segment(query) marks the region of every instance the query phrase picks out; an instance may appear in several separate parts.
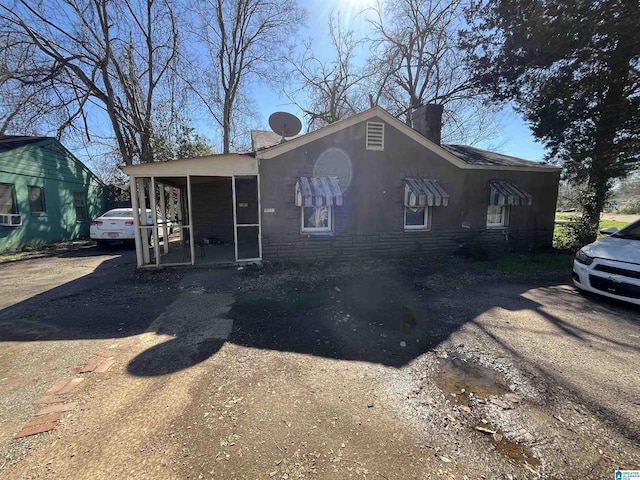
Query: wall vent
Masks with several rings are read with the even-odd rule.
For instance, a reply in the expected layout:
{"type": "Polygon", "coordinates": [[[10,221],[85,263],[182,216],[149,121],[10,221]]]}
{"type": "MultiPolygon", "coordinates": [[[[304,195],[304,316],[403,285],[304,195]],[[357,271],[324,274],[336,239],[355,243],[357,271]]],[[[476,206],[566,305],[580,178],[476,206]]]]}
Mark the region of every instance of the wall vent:
{"type": "Polygon", "coordinates": [[[371,150],[384,151],[384,123],[378,122],[367,122],[366,127],[366,149],[371,150]]]}

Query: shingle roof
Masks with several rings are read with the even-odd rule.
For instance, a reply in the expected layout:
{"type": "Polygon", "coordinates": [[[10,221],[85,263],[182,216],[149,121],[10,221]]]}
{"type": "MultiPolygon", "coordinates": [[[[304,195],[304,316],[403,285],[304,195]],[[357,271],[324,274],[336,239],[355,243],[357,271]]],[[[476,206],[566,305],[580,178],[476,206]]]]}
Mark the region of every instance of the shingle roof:
{"type": "Polygon", "coordinates": [[[442,147],[461,160],[470,165],[503,166],[540,167],[544,168],[550,166],[537,162],[523,159],[489,151],[478,149],[474,147],[457,145],[447,145],[443,144],[442,147]]]}
{"type": "MultiPolygon", "coordinates": [[[[251,135],[252,147],[253,151],[258,151],[281,143],[282,136],[278,134],[271,131],[257,130],[252,130],[251,135]]],[[[286,137],[285,140],[289,140],[298,136],[292,137],[286,137]]]]}
{"type": "Polygon", "coordinates": [[[6,151],[21,147],[30,144],[36,143],[47,139],[49,137],[23,136],[0,136],[0,151],[6,151]]]}

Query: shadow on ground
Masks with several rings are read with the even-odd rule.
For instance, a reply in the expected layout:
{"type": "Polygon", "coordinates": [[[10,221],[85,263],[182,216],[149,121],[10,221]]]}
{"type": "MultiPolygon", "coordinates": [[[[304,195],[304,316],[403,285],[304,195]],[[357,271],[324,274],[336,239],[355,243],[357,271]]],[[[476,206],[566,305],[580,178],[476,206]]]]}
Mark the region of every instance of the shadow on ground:
{"type": "MultiPolygon", "coordinates": [[[[107,251],[107,259],[99,264],[91,274],[53,288],[0,311],[0,341],[66,340],[126,337],[150,331],[171,338],[149,348],[129,364],[130,373],[140,376],[164,375],[187,368],[209,358],[227,341],[253,348],[286,351],[338,359],[369,362],[399,367],[434,348],[464,324],[493,308],[540,311],[541,305],[523,296],[530,289],[559,283],[557,279],[522,279],[505,293],[491,294],[491,283],[499,282],[489,274],[475,272],[473,278],[461,271],[447,272],[444,264],[359,271],[358,265],[347,274],[307,281],[303,275],[294,275],[291,279],[279,280],[277,287],[273,286],[270,271],[202,270],[166,270],[135,271],[135,252],[126,249],[107,251]],[[238,290],[238,274],[249,280],[260,279],[255,289],[238,290]],[[424,278],[437,279],[435,283],[424,278]]],[[[106,253],[95,248],[82,248],[61,253],[60,258],[82,259],[106,253]]],[[[34,260],[41,269],[48,269],[48,258],[34,260]]],[[[562,328],[562,319],[548,318],[562,328]]],[[[575,304],[575,309],[586,308],[584,302],[575,304]]],[[[37,283],[37,271],[31,273],[37,283]]]]}
{"type": "MultiPolygon", "coordinates": [[[[0,341],[35,341],[70,340],[125,337],[144,332],[151,322],[169,306],[177,295],[176,281],[182,273],[169,271],[149,272],[135,272],[135,252],[128,248],[101,251],[94,247],[83,247],[40,258],[35,258],[0,264],[0,285],[4,284],[3,293],[10,289],[6,282],[24,282],[24,289],[38,287],[43,277],[52,282],[61,266],[56,260],[74,259],[74,263],[65,268],[72,268],[87,261],[95,261],[95,256],[108,255],[91,273],[75,280],[64,283],[40,293],[35,293],[26,300],[12,304],[0,311],[0,341]],[[15,279],[16,275],[24,278],[15,279]]],[[[64,277],[64,272],[60,272],[60,277],[64,277]]]]}
{"type": "MultiPolygon", "coordinates": [[[[615,340],[613,336],[584,329],[550,313],[546,306],[524,295],[532,289],[546,290],[545,301],[560,303],[574,315],[600,313],[615,322],[637,318],[637,308],[597,298],[587,300],[563,287],[565,277],[505,278],[481,271],[449,270],[446,264],[412,265],[395,264],[372,270],[365,265],[353,265],[348,273],[296,271],[289,279],[281,270],[184,270],[136,271],[135,252],[129,250],[99,251],[93,247],[60,253],[57,259],[78,262],[66,267],[91,262],[97,265],[90,274],[55,287],[0,310],[0,342],[17,342],[114,338],[145,334],[150,339],[149,346],[126,366],[131,374],[143,377],[166,375],[191,367],[210,358],[228,341],[246,347],[319,356],[340,360],[367,362],[399,367],[434,349],[461,327],[488,312],[533,312],[555,326],[559,334],[592,344],[595,337],[603,346],[610,344],[618,350],[637,352],[637,343],[615,340]],[[92,257],[105,255],[103,262],[92,257]]],[[[25,272],[25,282],[37,284],[41,275],[57,266],[53,259],[41,258],[34,261],[0,265],[0,276],[6,284],[25,272]]],[[[594,404],[593,408],[621,431],[626,428],[606,406],[594,404]]],[[[540,370],[543,377],[554,378],[554,372],[540,370]]],[[[501,340],[486,330],[495,343],[501,340]]],[[[511,350],[513,357],[518,358],[521,353],[511,350]]]]}
{"type": "MultiPolygon", "coordinates": [[[[342,360],[370,362],[398,368],[436,347],[467,322],[492,309],[541,312],[561,329],[563,321],[542,311],[544,306],[522,295],[530,289],[558,285],[559,278],[521,279],[504,289],[492,275],[480,273],[473,277],[454,277],[435,286],[423,281],[414,271],[385,270],[380,272],[331,276],[326,280],[307,282],[296,276],[275,286],[269,274],[256,273],[263,281],[247,291],[239,289],[236,270],[215,270],[185,274],[180,287],[181,296],[150,329],[161,334],[169,334],[172,338],[145,351],[128,366],[131,374],[142,376],[164,375],[200,362],[216,352],[226,341],[247,347],[312,355],[342,360]]],[[[576,311],[591,309],[583,302],[575,302],[576,311]]]]}

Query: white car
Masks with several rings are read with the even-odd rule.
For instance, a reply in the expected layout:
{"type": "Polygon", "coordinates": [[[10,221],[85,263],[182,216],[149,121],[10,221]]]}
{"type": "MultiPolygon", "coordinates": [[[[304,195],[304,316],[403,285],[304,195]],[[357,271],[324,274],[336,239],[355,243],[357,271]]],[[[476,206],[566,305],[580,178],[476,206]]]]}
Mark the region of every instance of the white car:
{"type": "MultiPolygon", "coordinates": [[[[116,208],[106,212],[96,219],[92,220],[90,228],[90,238],[95,241],[99,247],[105,247],[118,242],[133,242],[135,239],[135,233],[133,213],[133,209],[129,208],[116,208]]],[[[147,208],[146,213],[147,217],[146,222],[148,225],[152,225],[152,211],[147,208]]],[[[157,212],[157,223],[162,225],[162,218],[160,212],[157,212]]],[[[171,229],[172,223],[167,221],[167,226],[171,229]]],[[[148,229],[148,235],[151,236],[151,229],[148,229]]],[[[162,236],[162,229],[159,234],[162,236]]]]}
{"type": "Polygon", "coordinates": [[[572,276],[574,285],[582,290],[638,305],[640,305],[640,219],[620,230],[613,228],[604,229],[600,232],[610,235],[585,246],[577,252],[575,257],[572,276]]]}

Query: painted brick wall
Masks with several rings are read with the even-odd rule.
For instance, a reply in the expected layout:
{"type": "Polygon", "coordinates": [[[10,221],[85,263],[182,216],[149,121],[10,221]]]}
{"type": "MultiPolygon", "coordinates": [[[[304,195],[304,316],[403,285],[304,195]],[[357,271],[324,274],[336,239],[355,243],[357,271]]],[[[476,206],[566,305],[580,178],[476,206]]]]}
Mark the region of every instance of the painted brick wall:
{"type": "Polygon", "coordinates": [[[317,236],[297,234],[290,234],[288,238],[263,236],[263,259],[268,260],[307,261],[315,260],[326,261],[337,261],[364,258],[387,258],[410,257],[418,255],[433,256],[483,251],[489,254],[533,251],[549,247],[552,233],[546,230],[528,231],[511,231],[506,234],[497,230],[474,230],[455,233],[447,232],[396,232],[365,235],[342,234],[335,236],[317,236]]]}
{"type": "Polygon", "coordinates": [[[303,261],[424,255],[448,255],[464,249],[491,252],[529,251],[551,247],[559,174],[557,170],[524,171],[516,169],[462,169],[422,146],[387,124],[384,151],[365,150],[365,124],[357,125],[260,162],[263,253],[264,260],[286,260],[303,261]],[[333,234],[311,235],[301,233],[301,208],[295,206],[294,191],[297,177],[314,175],[337,175],[345,189],[345,205],[334,208],[333,234]],[[431,229],[427,231],[404,231],[404,178],[425,178],[437,180],[450,197],[447,206],[434,206],[431,210],[431,229]],[[514,182],[533,197],[533,205],[511,207],[508,229],[486,229],[489,186],[491,179],[514,182]],[[327,170],[324,161],[328,152],[339,150],[346,163],[335,166],[335,171],[327,170]],[[347,171],[349,182],[341,180],[347,171]]]}

